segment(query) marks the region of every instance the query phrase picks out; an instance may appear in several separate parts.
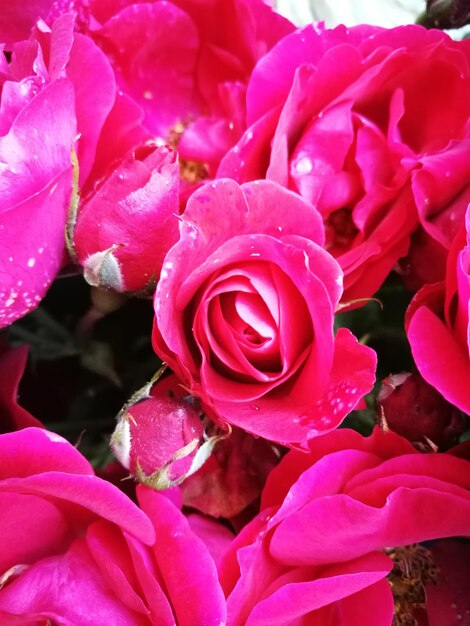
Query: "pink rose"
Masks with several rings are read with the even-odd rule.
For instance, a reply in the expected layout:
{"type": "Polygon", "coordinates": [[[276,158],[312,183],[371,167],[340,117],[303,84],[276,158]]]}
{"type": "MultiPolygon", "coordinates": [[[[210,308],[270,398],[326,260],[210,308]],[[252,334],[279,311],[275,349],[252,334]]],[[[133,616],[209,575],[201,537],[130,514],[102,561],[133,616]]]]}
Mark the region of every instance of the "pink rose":
{"type": "Polygon", "coordinates": [[[83,266],[85,277],[90,284],[104,288],[111,288],[117,291],[142,291],[153,287],[160,273],[162,261],[167,251],[178,237],[179,185],[179,171],[176,153],[166,147],[142,146],[125,157],[102,183],[100,187],[82,200],[73,237],[75,249],[79,263],[83,266]]]}
{"type": "Polygon", "coordinates": [[[180,142],[183,177],[191,181],[214,173],[220,159],[239,137],[244,127],[244,94],[250,74],[257,61],[281,38],[295,28],[262,0],[177,0],[171,2],[124,0],[78,0],[63,2],[48,0],[27,0],[19,7],[0,8],[0,40],[10,42],[26,37],[38,17],[49,23],[62,12],[73,9],[78,11],[77,26],[92,37],[112,60],[121,88],[144,108],[146,116],[146,123],[153,133],[165,141],[180,142]],[[190,127],[181,140],[181,133],[189,123],[190,127]],[[195,170],[192,161],[199,162],[195,170]]]}
{"type": "Polygon", "coordinates": [[[426,286],[419,291],[410,305],[407,315],[407,332],[414,359],[423,378],[440,392],[449,402],[470,415],[470,389],[468,383],[470,376],[470,207],[466,216],[466,225],[456,237],[449,255],[445,282],[426,286]]]}
{"type": "Polygon", "coordinates": [[[202,541],[194,534],[179,509],[166,498],[146,488],[138,489],[142,510],[113,485],[94,476],[92,468],[76,449],[57,435],[36,428],[0,436],[0,454],[3,462],[0,471],[0,518],[2,525],[0,560],[0,620],[2,624],[55,622],[88,626],[114,624],[122,626],[183,625],[203,624],[217,626],[225,620],[226,609],[213,561],[202,541]]]}
{"type": "MultiPolygon", "coordinates": [[[[306,623],[343,625],[362,624],[381,626],[391,624],[395,610],[400,623],[416,618],[426,601],[425,587],[434,580],[447,584],[436,570],[432,551],[416,543],[443,537],[470,536],[470,462],[447,454],[423,454],[416,451],[408,441],[393,433],[384,433],[377,427],[371,437],[365,438],[352,430],[337,430],[310,442],[310,454],[290,451],[271,474],[262,495],[261,512],[236,538],[220,564],[220,576],[227,596],[229,626],[302,624],[306,623]]],[[[439,622],[449,624],[454,611],[449,605],[448,621],[439,622]]]]}
{"type": "Polygon", "coordinates": [[[470,199],[470,138],[468,120],[470,109],[470,41],[454,42],[443,33],[416,26],[406,26],[388,30],[367,26],[329,30],[318,24],[306,27],[286,37],[262,58],[254,70],[247,89],[247,130],[237,144],[222,160],[217,176],[232,176],[239,182],[265,177],[298,192],[317,206],[326,224],[326,247],[339,261],[345,276],[344,302],[370,296],[378,289],[399,258],[407,253],[411,234],[421,224],[430,238],[447,251],[470,199]]]}
{"type": "Polygon", "coordinates": [[[334,338],[333,321],[335,309],[342,292],[342,272],[336,261],[322,247],[324,235],[320,214],[303,199],[271,182],[263,181],[240,186],[231,180],[218,180],[199,189],[192,195],[180,223],[180,240],[166,256],[155,297],[154,347],[161,358],[170,365],[190,391],[221,419],[250,432],[281,443],[298,443],[336,427],[370,389],[374,380],[375,352],[359,343],[347,329],[340,329],[334,338]]]}
{"type": "Polygon", "coordinates": [[[64,232],[72,189],[71,150],[76,150],[80,165],[80,182],[85,181],[91,170],[102,125],[113,105],[116,89],[112,70],[104,55],[91,40],[73,32],[73,15],[65,14],[54,23],[51,32],[43,23],[34,31],[30,40],[18,43],[13,48],[11,61],[0,75],[1,100],[0,105],[0,160],[2,164],[0,174],[0,245],[2,252],[0,259],[0,326],[7,325],[36,307],[62,266],[65,249],[64,232]]]}
{"type": "Polygon", "coordinates": [[[200,410],[184,392],[176,376],[172,375],[158,382],[150,391],[146,389],[134,399],[130,405],[126,405],[121,412],[116,428],[111,438],[111,446],[116,457],[139,481],[158,489],[164,489],[182,481],[190,470],[198,449],[201,445],[204,431],[200,410]]]}

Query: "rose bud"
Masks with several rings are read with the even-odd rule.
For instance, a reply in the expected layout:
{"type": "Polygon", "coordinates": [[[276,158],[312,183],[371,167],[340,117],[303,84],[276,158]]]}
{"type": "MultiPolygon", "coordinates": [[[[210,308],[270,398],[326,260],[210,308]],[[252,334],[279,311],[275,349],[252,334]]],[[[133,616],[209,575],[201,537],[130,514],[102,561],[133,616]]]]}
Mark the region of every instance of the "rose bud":
{"type": "Polygon", "coordinates": [[[413,443],[426,444],[432,443],[439,448],[447,448],[456,443],[458,437],[465,429],[463,418],[458,409],[449,403],[431,386],[418,374],[403,373],[390,376],[383,381],[381,390],[378,396],[379,415],[388,428],[406,438],[413,443]]]}
{"type": "Polygon", "coordinates": [[[179,171],[176,153],[166,146],[144,146],[128,154],[91,196],[85,199],[79,211],[73,237],[74,246],[79,263],[83,266],[86,280],[93,286],[112,289],[119,292],[143,290],[152,286],[159,275],[163,257],[178,237],[179,181],[179,171]]]}
{"type": "Polygon", "coordinates": [[[427,0],[426,6],[427,14],[432,26],[437,28],[446,29],[459,28],[470,22],[470,7],[467,0],[427,0]]]}
{"type": "Polygon", "coordinates": [[[111,439],[111,446],[116,457],[139,481],[156,489],[164,489],[179,484],[189,475],[196,471],[206,460],[219,437],[211,437],[203,442],[204,430],[202,419],[203,414],[198,405],[191,396],[185,396],[177,378],[173,375],[160,382],[150,391],[153,382],[136,394],[120,413],[118,423],[111,439]]]}

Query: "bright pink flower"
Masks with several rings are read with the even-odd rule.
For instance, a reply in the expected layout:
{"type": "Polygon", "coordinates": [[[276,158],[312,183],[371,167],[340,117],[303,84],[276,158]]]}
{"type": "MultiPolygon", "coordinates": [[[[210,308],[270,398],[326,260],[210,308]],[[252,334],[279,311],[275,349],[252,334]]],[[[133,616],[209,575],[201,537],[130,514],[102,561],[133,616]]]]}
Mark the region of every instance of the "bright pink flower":
{"type": "Polygon", "coordinates": [[[342,272],[336,261],[322,247],[324,235],[320,214],[300,197],[271,182],[261,181],[240,186],[231,180],[219,180],[197,190],[190,199],[180,225],[180,240],[166,256],[155,298],[154,346],[157,352],[179,376],[185,385],[222,419],[247,431],[281,443],[297,443],[336,427],[374,383],[375,352],[359,343],[347,329],[341,329],[334,338],[333,321],[335,309],[342,292],[342,272]]]}
{"type": "Polygon", "coordinates": [[[13,48],[12,60],[1,77],[0,132],[0,159],[2,163],[0,174],[0,245],[2,252],[0,259],[0,326],[5,326],[35,308],[62,266],[65,246],[64,231],[72,189],[71,150],[76,150],[80,164],[80,181],[85,181],[91,170],[102,125],[113,105],[115,94],[115,83],[111,68],[103,54],[89,38],[73,33],[73,15],[65,14],[54,23],[51,32],[43,25],[35,30],[30,40],[16,44],[13,48]]]}
{"type": "Polygon", "coordinates": [[[222,557],[229,547],[234,537],[233,533],[228,527],[214,519],[197,513],[190,513],[187,517],[191,530],[199,537],[203,540],[215,562],[217,566],[222,557]]]}
{"type": "Polygon", "coordinates": [[[278,40],[293,30],[294,26],[261,0],[176,0],[169,2],[146,0],[25,0],[20,7],[7,7],[0,9],[0,41],[12,42],[27,37],[30,29],[39,17],[48,23],[63,12],[73,10],[78,12],[77,24],[80,29],[90,35],[106,52],[112,61],[123,90],[145,109],[147,126],[165,141],[171,138],[170,130],[174,127],[181,129],[192,124],[181,140],[180,150],[183,158],[203,163],[213,174],[220,159],[239,137],[244,125],[244,96],[247,82],[255,64],[278,40]]]}
{"type": "Polygon", "coordinates": [[[407,313],[407,333],[417,367],[425,380],[434,387],[450,402],[466,413],[470,415],[470,390],[468,382],[470,378],[470,207],[466,216],[466,226],[456,237],[448,257],[446,280],[442,283],[423,287],[414,298],[407,313]]]}
{"type": "Polygon", "coordinates": [[[345,275],[344,302],[370,295],[377,290],[398,259],[407,253],[410,235],[420,223],[440,247],[448,248],[470,199],[470,137],[468,121],[470,110],[470,41],[454,42],[443,33],[410,26],[387,30],[366,26],[328,30],[319,24],[306,27],[286,37],[260,60],[253,72],[247,91],[247,129],[238,143],[222,160],[217,176],[232,176],[239,182],[266,177],[296,191],[315,204],[322,214],[327,228],[326,247],[339,260],[345,275]]]}
{"type": "Polygon", "coordinates": [[[176,153],[166,147],[144,146],[128,155],[90,197],[82,199],[74,234],[74,243],[79,263],[83,266],[86,279],[90,284],[119,291],[139,291],[153,287],[159,275],[165,254],[178,237],[179,183],[179,171],[176,153]]]}
{"type": "Polygon", "coordinates": [[[409,442],[392,432],[385,433],[376,428],[372,436],[366,439],[352,430],[337,430],[311,441],[309,455],[291,450],[270,475],[262,497],[261,512],[238,536],[223,559],[220,568],[221,578],[228,597],[228,625],[333,624],[337,626],[360,624],[379,626],[391,624],[394,613],[394,601],[387,575],[394,582],[395,601],[400,603],[401,617],[425,600],[424,587],[436,574],[432,558],[427,549],[412,544],[441,537],[470,536],[470,462],[447,454],[423,454],[416,451],[409,442]]]}
{"type": "Polygon", "coordinates": [[[245,87],[251,72],[258,59],[283,36],[292,30],[293,26],[260,0],[176,0],[172,2],[149,1],[137,4],[134,0],[112,0],[104,3],[99,0],[93,0],[90,7],[92,15],[101,25],[96,31],[96,38],[111,57],[122,86],[145,110],[147,125],[165,140],[169,139],[169,130],[177,124],[185,126],[194,119],[199,120],[181,144],[182,157],[209,163],[218,160],[240,135],[243,118],[243,98],[245,87]]]}
{"type": "Polygon", "coordinates": [[[156,383],[151,392],[124,409],[111,439],[111,445],[117,458],[133,475],[143,482],[149,480],[155,488],[165,488],[183,478],[190,469],[197,450],[201,445],[204,432],[200,411],[180,387],[177,377],[172,375],[156,383]]]}
{"type": "Polygon", "coordinates": [[[27,429],[0,437],[1,466],[0,471],[0,519],[2,526],[0,558],[0,617],[3,624],[15,624],[15,615],[31,624],[46,621],[94,626],[99,623],[135,626],[204,624],[217,626],[225,620],[225,604],[218,582],[214,563],[202,541],[193,534],[183,515],[167,498],[144,488],[139,490],[140,509],[113,485],[94,476],[92,468],[76,449],[58,436],[38,429],[27,429]]]}

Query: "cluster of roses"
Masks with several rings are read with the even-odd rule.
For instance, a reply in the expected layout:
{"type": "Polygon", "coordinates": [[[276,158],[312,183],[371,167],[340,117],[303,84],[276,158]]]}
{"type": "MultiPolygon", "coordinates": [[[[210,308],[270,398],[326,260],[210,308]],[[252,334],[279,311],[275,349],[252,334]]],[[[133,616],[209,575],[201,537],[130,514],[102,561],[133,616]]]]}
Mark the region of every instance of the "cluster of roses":
{"type": "MultiPolygon", "coordinates": [[[[392,430],[376,427],[370,438],[337,426],[358,407],[375,383],[376,353],[345,328],[335,329],[335,314],[363,306],[394,270],[415,294],[404,321],[417,369],[442,404],[470,415],[470,40],[455,42],[439,31],[410,26],[389,30],[368,26],[327,30],[319,23],[297,30],[262,0],[79,0],[72,2],[33,0],[0,7],[0,30],[0,325],[4,328],[36,307],[64,264],[82,266],[85,279],[99,291],[155,296],[154,350],[174,373],[146,387],[125,406],[112,441],[117,456],[139,479],[135,501],[95,472],[73,445],[44,429],[15,400],[25,354],[21,349],[4,352],[1,362],[0,511],[0,623],[32,625],[311,625],[470,624],[470,608],[465,592],[469,575],[470,485],[469,449],[465,442],[441,453],[434,423],[425,432],[434,451],[426,453],[392,430]],[[247,502],[195,513],[202,481],[190,482],[203,470],[204,489],[217,489],[217,459],[211,452],[219,449],[233,460],[232,480],[265,483],[259,505],[249,518],[238,515],[247,502]]],[[[255,502],[262,484],[249,496],[255,502]]]]}

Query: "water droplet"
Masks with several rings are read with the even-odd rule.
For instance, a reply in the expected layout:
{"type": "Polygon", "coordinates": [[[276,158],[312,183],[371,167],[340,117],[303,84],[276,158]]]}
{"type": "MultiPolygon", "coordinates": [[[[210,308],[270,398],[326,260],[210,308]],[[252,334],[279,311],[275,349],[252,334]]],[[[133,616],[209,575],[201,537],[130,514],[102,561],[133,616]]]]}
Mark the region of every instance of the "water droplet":
{"type": "Polygon", "coordinates": [[[311,161],[309,157],[305,156],[304,155],[295,165],[295,169],[297,174],[301,175],[305,175],[310,173],[312,171],[313,167],[312,161],[311,161]]]}
{"type": "Polygon", "coordinates": [[[30,258],[27,262],[27,266],[30,268],[34,267],[36,260],[34,258],[30,258]]]}

